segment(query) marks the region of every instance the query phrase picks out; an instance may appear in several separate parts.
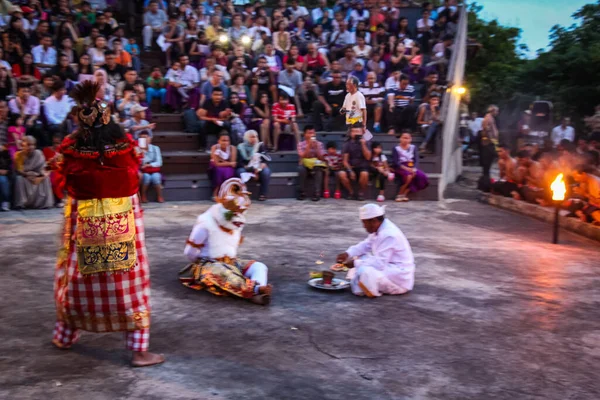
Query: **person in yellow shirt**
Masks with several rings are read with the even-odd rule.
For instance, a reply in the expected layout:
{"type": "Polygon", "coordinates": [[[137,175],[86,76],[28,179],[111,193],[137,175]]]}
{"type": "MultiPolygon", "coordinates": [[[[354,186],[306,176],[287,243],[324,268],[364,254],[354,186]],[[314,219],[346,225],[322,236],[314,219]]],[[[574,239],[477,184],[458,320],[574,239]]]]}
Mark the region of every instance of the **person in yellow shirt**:
{"type": "Polygon", "coordinates": [[[220,16],[214,14],[211,18],[211,24],[207,27],[205,31],[206,37],[209,43],[213,43],[219,40],[219,35],[223,32],[223,28],[221,25],[221,21],[220,16]]]}

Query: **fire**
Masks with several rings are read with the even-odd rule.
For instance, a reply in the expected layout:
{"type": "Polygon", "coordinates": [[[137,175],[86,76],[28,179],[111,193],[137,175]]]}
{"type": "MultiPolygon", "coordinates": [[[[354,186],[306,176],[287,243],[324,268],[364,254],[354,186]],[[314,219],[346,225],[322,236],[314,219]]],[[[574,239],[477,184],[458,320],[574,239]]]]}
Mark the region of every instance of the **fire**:
{"type": "Polygon", "coordinates": [[[563,175],[561,172],[556,178],[551,185],[551,189],[553,193],[552,198],[553,200],[557,201],[561,201],[565,199],[566,187],[565,183],[563,179],[563,175]]]}

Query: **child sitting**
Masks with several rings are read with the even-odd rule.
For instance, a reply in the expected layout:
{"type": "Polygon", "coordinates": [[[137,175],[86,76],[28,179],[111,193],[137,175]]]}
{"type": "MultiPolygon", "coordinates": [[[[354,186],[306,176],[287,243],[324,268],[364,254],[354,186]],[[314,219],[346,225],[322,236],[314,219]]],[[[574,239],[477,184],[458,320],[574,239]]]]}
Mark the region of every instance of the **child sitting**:
{"type": "Polygon", "coordinates": [[[167,91],[165,87],[166,81],[162,74],[160,67],[156,66],[152,68],[152,72],[147,79],[146,100],[147,104],[151,106],[153,98],[159,98],[162,106],[164,106],[166,101],[166,95],[167,91]]]}
{"type": "Polygon", "coordinates": [[[132,37],[133,38],[129,38],[127,43],[124,43],[124,50],[131,55],[133,68],[139,73],[141,68],[140,55],[140,51],[139,47],[136,42],[136,39],[132,37]]]}
{"type": "Polygon", "coordinates": [[[13,160],[16,153],[21,150],[21,144],[23,139],[25,135],[24,118],[20,115],[16,115],[11,118],[8,130],[8,139],[7,144],[8,150],[11,160],[13,160]]]}
{"type": "Polygon", "coordinates": [[[381,202],[385,201],[385,185],[386,179],[392,180],[394,176],[391,176],[387,158],[383,152],[381,143],[373,141],[372,146],[371,171],[371,177],[374,178],[376,186],[379,190],[379,194],[376,201],[381,202]]]}
{"type": "Polygon", "coordinates": [[[164,78],[168,81],[168,85],[177,88],[178,93],[180,94],[185,103],[189,100],[189,95],[186,87],[182,81],[182,76],[183,72],[181,69],[181,64],[178,62],[174,62],[164,78]]]}
{"type": "Polygon", "coordinates": [[[327,149],[326,155],[324,157],[328,170],[325,174],[324,179],[324,190],[323,194],[324,198],[330,198],[329,185],[329,177],[331,176],[335,177],[335,181],[336,185],[334,196],[335,199],[340,199],[341,197],[339,177],[339,172],[342,167],[342,156],[337,150],[336,143],[332,141],[328,142],[326,147],[327,149]]]}

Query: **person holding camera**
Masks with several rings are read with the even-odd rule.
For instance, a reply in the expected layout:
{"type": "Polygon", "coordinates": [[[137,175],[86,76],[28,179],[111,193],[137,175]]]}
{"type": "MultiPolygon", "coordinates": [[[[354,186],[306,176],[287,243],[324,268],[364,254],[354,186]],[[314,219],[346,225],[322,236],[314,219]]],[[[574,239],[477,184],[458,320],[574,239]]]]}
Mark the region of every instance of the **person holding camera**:
{"type": "Polygon", "coordinates": [[[257,101],[259,92],[270,93],[272,99],[277,99],[277,88],[275,84],[276,82],[274,74],[269,69],[266,57],[262,56],[257,59],[257,67],[252,69],[252,78],[251,95],[253,100],[257,101]]]}
{"type": "Polygon", "coordinates": [[[356,123],[352,125],[350,132],[350,140],[343,145],[343,162],[344,170],[340,171],[339,176],[343,186],[347,189],[348,193],[347,199],[356,199],[360,201],[364,201],[364,196],[369,180],[370,163],[372,155],[371,150],[367,142],[363,137],[364,127],[362,123],[356,123]],[[359,184],[359,193],[355,198],[352,183],[358,180],[359,184]]]}

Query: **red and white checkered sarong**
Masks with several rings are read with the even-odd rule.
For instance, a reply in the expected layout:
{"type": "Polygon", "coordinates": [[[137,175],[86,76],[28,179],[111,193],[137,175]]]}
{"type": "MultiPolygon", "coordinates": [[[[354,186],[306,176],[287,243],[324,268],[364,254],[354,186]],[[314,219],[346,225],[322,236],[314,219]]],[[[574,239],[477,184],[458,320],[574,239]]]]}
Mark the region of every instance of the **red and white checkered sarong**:
{"type": "Polygon", "coordinates": [[[112,273],[98,273],[84,276],[79,272],[76,241],[77,229],[77,200],[68,198],[69,205],[65,209],[65,223],[63,241],[56,268],[54,289],[57,312],[57,323],[55,327],[53,342],[60,347],[68,347],[78,339],[78,329],[97,332],[127,331],[127,347],[135,351],[144,351],[148,348],[150,317],[150,306],[149,302],[150,288],[149,268],[144,235],[143,214],[137,195],[131,197],[136,230],[135,239],[137,263],[127,271],[116,271],[112,273]]]}

